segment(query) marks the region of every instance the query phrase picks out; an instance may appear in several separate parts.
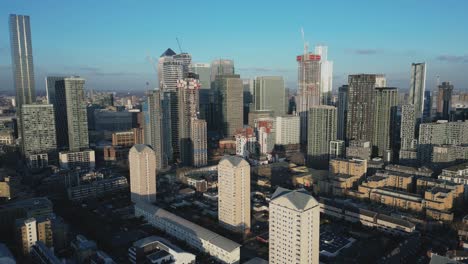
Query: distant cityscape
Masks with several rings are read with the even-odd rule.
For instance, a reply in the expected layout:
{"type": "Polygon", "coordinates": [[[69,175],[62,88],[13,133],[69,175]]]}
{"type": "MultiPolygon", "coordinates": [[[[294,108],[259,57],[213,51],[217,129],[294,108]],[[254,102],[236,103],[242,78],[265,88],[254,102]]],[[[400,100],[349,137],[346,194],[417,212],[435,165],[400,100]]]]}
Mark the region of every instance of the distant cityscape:
{"type": "Polygon", "coordinates": [[[306,41],[294,59],[297,64],[297,90],[286,88],[284,76],[258,76],[254,78],[241,78],[232,59],[217,58],[210,62],[194,62],[190,53],[167,48],[157,58],[149,57],[159,84],[143,93],[138,91],[118,92],[87,88],[87,78],[69,71],[45,77],[46,94],[36,93],[31,27],[29,15],[10,14],[9,19],[10,41],[14,87],[0,98],[0,263],[138,263],[145,264],[246,263],[250,264],[315,263],[468,263],[468,91],[438,76],[436,90],[426,84],[428,63],[418,61],[406,66],[410,82],[407,87],[388,87],[385,73],[358,73],[349,75],[347,83],[334,84],[334,62],[325,43],[311,49],[306,41]]]}

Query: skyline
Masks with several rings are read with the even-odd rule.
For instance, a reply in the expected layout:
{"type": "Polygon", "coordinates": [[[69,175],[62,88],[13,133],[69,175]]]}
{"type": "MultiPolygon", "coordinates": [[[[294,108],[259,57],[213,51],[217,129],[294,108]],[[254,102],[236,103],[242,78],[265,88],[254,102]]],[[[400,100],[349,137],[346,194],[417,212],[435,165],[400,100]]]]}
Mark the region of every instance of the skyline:
{"type": "Polygon", "coordinates": [[[423,4],[400,2],[406,6],[403,10],[394,2],[376,3],[372,8],[364,1],[349,3],[338,0],[331,4],[295,1],[286,7],[278,4],[249,3],[241,1],[237,6],[227,6],[223,3],[200,2],[197,6],[186,5],[183,0],[172,4],[165,3],[139,2],[138,6],[131,3],[119,2],[109,9],[107,3],[86,1],[67,3],[56,1],[35,2],[24,0],[6,3],[0,12],[5,21],[0,26],[0,91],[14,92],[11,70],[11,58],[9,45],[8,20],[9,14],[30,15],[37,90],[43,92],[45,88],[44,76],[61,74],[81,76],[87,80],[86,89],[142,91],[156,87],[157,74],[146,57],[150,55],[156,58],[169,47],[179,53],[176,37],[180,40],[183,51],[192,54],[194,62],[209,62],[218,58],[234,59],[236,71],[243,78],[277,75],[284,77],[288,88],[297,88],[297,65],[294,57],[304,52],[300,29],[304,28],[305,38],[309,43],[309,52],[317,43],[329,46],[329,59],[334,62],[334,89],[347,82],[347,75],[359,73],[386,73],[388,85],[404,89],[409,87],[411,62],[427,62],[427,89],[435,90],[436,75],[440,75],[440,81],[451,81],[457,89],[468,89],[468,77],[464,73],[468,71],[468,36],[463,33],[463,25],[468,23],[462,12],[468,7],[467,2],[453,1],[442,6],[433,0],[423,4]],[[398,20],[387,19],[379,24],[374,21],[397,13],[398,20]],[[171,8],[175,10],[187,9],[188,14],[166,11],[171,8]],[[344,8],[328,12],[337,3],[344,8]],[[51,3],[55,5],[54,12],[47,8],[51,3]],[[262,15],[257,11],[266,9],[268,14],[262,15]],[[276,19],[281,16],[288,17],[288,20],[276,19]],[[352,19],[358,13],[360,19],[352,19]],[[352,65],[357,60],[360,65],[352,65]],[[294,12],[296,17],[288,15],[294,12]],[[106,14],[110,10],[112,15],[106,14]],[[443,19],[436,19],[444,15],[443,19]]]}

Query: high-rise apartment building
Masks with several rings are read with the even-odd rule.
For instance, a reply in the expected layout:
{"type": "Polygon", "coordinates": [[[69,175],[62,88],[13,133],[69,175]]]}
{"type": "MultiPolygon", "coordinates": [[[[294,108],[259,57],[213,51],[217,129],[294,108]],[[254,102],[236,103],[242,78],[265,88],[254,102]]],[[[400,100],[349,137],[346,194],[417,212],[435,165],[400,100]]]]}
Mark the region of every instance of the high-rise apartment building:
{"type": "Polygon", "coordinates": [[[452,94],[454,87],[450,82],[442,82],[442,84],[438,86],[437,107],[437,114],[438,118],[446,120],[449,120],[449,116],[451,109],[452,98],[452,94]]]}
{"type": "Polygon", "coordinates": [[[147,99],[143,106],[144,122],[143,126],[145,135],[144,137],[145,143],[153,148],[156,158],[156,165],[157,169],[166,168],[170,160],[172,160],[172,146],[170,128],[170,116],[168,107],[164,106],[165,99],[164,98],[164,94],[159,90],[152,90],[147,92],[147,99]],[[165,119],[167,116],[169,120],[165,119]],[[164,124],[166,121],[166,127],[164,124]]]}
{"type": "Polygon", "coordinates": [[[337,112],[336,107],[330,106],[322,105],[320,106],[314,106],[309,109],[308,118],[308,134],[307,157],[307,163],[312,167],[316,169],[326,168],[328,167],[329,151],[329,145],[331,140],[336,140],[337,128],[337,112]]]}
{"type": "Polygon", "coordinates": [[[32,104],[36,100],[34,70],[33,59],[30,24],[30,16],[11,14],[9,18],[11,51],[12,61],[13,78],[16,94],[16,105],[19,113],[23,104],[32,104]]]}
{"type": "Polygon", "coordinates": [[[285,145],[300,144],[300,117],[292,115],[285,115],[276,117],[275,126],[276,126],[275,130],[276,134],[276,144],[281,145],[285,145]]]}
{"type": "Polygon", "coordinates": [[[398,92],[397,88],[379,87],[374,90],[375,95],[374,102],[374,113],[373,136],[372,140],[373,146],[373,154],[380,157],[384,157],[385,153],[393,148],[393,139],[395,131],[392,126],[395,121],[396,116],[397,112],[398,96],[398,92]]]}
{"type": "Polygon", "coordinates": [[[330,105],[331,103],[333,79],[333,61],[328,61],[328,46],[319,45],[315,47],[315,53],[321,57],[321,79],[320,83],[321,89],[321,103],[326,105],[330,105]]]}
{"type": "Polygon", "coordinates": [[[411,75],[409,93],[409,104],[413,104],[415,108],[415,116],[417,124],[418,124],[422,121],[422,117],[424,110],[425,91],[426,79],[426,63],[412,63],[411,68],[411,75]]]}
{"type": "Polygon", "coordinates": [[[386,87],[386,80],[384,75],[368,74],[359,74],[357,75],[350,75],[348,78],[348,104],[346,132],[346,141],[348,145],[350,140],[363,140],[372,142],[374,131],[375,92],[376,87],[386,87]]]}
{"type": "Polygon", "coordinates": [[[286,93],[283,78],[279,76],[263,76],[255,78],[255,82],[253,92],[254,109],[258,111],[259,110],[268,110],[272,111],[274,116],[280,116],[286,114],[286,93]]]}
{"type": "Polygon", "coordinates": [[[207,165],[207,125],[205,120],[197,119],[193,119],[191,122],[191,132],[192,156],[192,165],[196,167],[201,167],[207,165]]]}
{"type": "Polygon", "coordinates": [[[273,264],[292,263],[319,263],[320,225],[320,208],[319,204],[308,192],[303,189],[293,191],[279,187],[272,196],[269,206],[269,263],[273,264]]]}
{"type": "Polygon", "coordinates": [[[310,53],[297,56],[296,59],[298,63],[298,81],[299,87],[298,91],[296,108],[301,120],[301,144],[307,144],[307,127],[308,119],[307,115],[310,108],[321,104],[321,92],[320,88],[321,76],[321,56],[310,53]]]}
{"type": "Polygon", "coordinates": [[[345,140],[346,138],[346,131],[348,104],[348,85],[344,85],[340,87],[339,88],[338,94],[337,113],[337,138],[341,140],[345,140]]]}
{"type": "Polygon", "coordinates": [[[417,159],[417,155],[416,146],[417,148],[416,131],[415,133],[416,127],[415,108],[413,104],[401,105],[401,111],[400,134],[400,141],[399,162],[402,164],[415,165],[417,159]]]}
{"type": "Polygon", "coordinates": [[[30,167],[40,167],[47,166],[48,162],[56,160],[56,151],[57,147],[56,142],[56,138],[54,114],[54,109],[52,105],[48,104],[23,104],[21,108],[21,116],[20,121],[22,144],[21,143],[23,157],[25,157],[30,167]],[[37,161],[38,154],[41,154],[41,158],[45,163],[37,161]]]}
{"type": "Polygon", "coordinates": [[[244,233],[249,232],[251,223],[250,183],[250,164],[241,157],[233,156],[224,156],[218,164],[218,211],[220,224],[227,229],[235,232],[244,233]]]}
{"type": "Polygon", "coordinates": [[[178,128],[179,134],[179,140],[180,158],[183,165],[191,165],[193,156],[193,146],[191,140],[191,136],[192,120],[198,118],[199,110],[199,95],[200,83],[198,79],[198,75],[191,73],[189,73],[186,78],[177,81],[179,111],[178,116],[179,124],[178,128]]]}
{"type": "Polygon", "coordinates": [[[222,135],[230,138],[234,136],[237,130],[243,128],[243,84],[239,75],[218,75],[216,77],[214,86],[218,94],[218,100],[219,104],[218,108],[219,119],[222,135]]]}
{"type": "Polygon", "coordinates": [[[468,133],[465,132],[468,131],[468,122],[447,122],[445,120],[435,123],[424,123],[420,125],[419,134],[418,151],[419,159],[422,164],[426,164],[432,161],[433,147],[436,145],[463,145],[468,144],[468,133]]]}
{"type": "Polygon", "coordinates": [[[130,183],[131,199],[133,203],[152,203],[156,201],[156,156],[152,148],[147,145],[139,144],[134,146],[130,149],[129,156],[130,183]]]}
{"type": "Polygon", "coordinates": [[[82,78],[74,76],[68,77],[63,77],[51,76],[46,78],[47,98],[49,103],[54,106],[55,114],[55,125],[57,133],[57,145],[59,150],[68,150],[77,151],[89,148],[87,109],[86,110],[87,105],[84,93],[84,86],[85,80],[82,78]]]}

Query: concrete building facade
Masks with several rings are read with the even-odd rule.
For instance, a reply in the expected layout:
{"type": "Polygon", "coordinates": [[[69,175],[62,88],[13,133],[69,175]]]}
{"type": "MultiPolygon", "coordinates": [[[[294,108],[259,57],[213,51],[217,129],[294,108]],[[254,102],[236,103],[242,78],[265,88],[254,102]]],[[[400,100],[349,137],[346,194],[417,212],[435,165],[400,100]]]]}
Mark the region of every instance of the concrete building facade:
{"type": "Polygon", "coordinates": [[[250,213],[251,209],[250,196],[250,164],[242,158],[235,156],[224,156],[218,164],[218,216],[220,225],[232,231],[242,233],[249,232],[251,224],[251,217],[250,213]]]}
{"type": "Polygon", "coordinates": [[[129,156],[130,182],[131,199],[133,203],[141,202],[152,203],[156,201],[156,157],[152,148],[147,145],[139,144],[134,146],[130,149],[129,156]]]}
{"type": "Polygon", "coordinates": [[[292,263],[319,263],[319,257],[320,215],[320,207],[318,202],[308,193],[302,189],[293,191],[279,187],[272,196],[269,206],[269,263],[273,264],[292,263]]]}

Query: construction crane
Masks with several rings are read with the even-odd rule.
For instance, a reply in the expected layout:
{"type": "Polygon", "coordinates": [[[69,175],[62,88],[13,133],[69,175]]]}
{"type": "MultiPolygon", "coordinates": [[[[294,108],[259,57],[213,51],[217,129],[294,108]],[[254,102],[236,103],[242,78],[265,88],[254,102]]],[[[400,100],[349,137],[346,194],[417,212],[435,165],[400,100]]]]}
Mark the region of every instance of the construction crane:
{"type": "Polygon", "coordinates": [[[179,48],[180,53],[183,53],[182,50],[180,43],[178,38],[176,36],[176,40],[179,48]]]}
{"type": "Polygon", "coordinates": [[[309,43],[305,40],[305,36],[304,31],[302,26],[301,28],[301,32],[304,48],[304,59],[306,56],[308,51],[308,47],[309,43]]]}
{"type": "MultiPolygon", "coordinates": [[[[158,74],[158,69],[156,63],[153,58],[149,53],[148,51],[146,58],[146,60],[150,62],[156,74],[157,76],[158,74]]],[[[149,87],[149,82],[146,82],[147,88],[149,87]]]]}
{"type": "Polygon", "coordinates": [[[157,71],[157,66],[154,60],[149,54],[148,52],[148,56],[147,54],[146,58],[151,64],[156,74],[157,74],[158,70],[157,71]]]}

